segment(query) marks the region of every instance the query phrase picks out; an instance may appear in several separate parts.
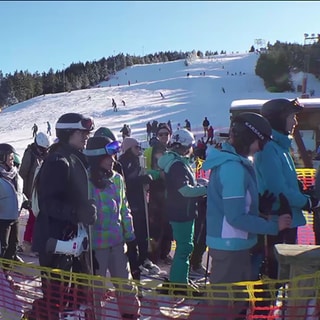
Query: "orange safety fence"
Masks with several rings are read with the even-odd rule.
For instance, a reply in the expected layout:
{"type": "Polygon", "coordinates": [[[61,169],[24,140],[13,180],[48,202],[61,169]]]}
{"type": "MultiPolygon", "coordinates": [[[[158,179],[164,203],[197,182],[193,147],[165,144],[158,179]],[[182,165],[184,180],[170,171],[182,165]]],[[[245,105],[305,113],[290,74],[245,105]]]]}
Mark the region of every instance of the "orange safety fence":
{"type": "MultiPolygon", "coordinates": [[[[320,272],[284,280],[274,280],[268,279],[235,283],[211,285],[200,281],[197,286],[186,288],[178,284],[164,285],[163,280],[156,278],[144,278],[141,282],[68,272],[55,269],[41,268],[35,264],[28,264],[16,262],[10,262],[10,267],[0,272],[1,289],[0,294],[0,312],[2,319],[9,320],[27,319],[32,320],[95,320],[124,319],[154,319],[170,319],[174,318],[199,320],[203,319],[273,319],[316,320],[319,313],[320,272]],[[9,283],[5,276],[9,273],[15,282],[15,286],[9,283]],[[41,283],[40,274],[44,275],[41,283]]],[[[2,259],[2,266],[7,265],[9,261],[2,259]]]]}
{"type": "Polygon", "coordinates": [[[310,168],[296,168],[297,178],[302,182],[304,190],[306,190],[315,185],[315,183],[316,169],[310,168]]]}
{"type": "MultiPolygon", "coordinates": [[[[307,222],[305,226],[300,226],[298,229],[298,244],[313,245],[315,244],[315,237],[313,229],[313,212],[303,211],[305,212],[303,212],[307,222]]],[[[316,169],[310,168],[297,168],[296,170],[297,174],[297,178],[301,181],[304,190],[312,189],[312,188],[315,184],[316,169]]]]}

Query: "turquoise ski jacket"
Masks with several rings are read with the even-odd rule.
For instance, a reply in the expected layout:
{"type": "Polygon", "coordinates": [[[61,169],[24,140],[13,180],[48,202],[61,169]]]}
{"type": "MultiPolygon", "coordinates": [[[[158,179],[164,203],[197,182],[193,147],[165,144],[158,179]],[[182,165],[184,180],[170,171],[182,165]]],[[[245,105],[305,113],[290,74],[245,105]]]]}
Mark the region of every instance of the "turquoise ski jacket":
{"type": "Polygon", "coordinates": [[[208,154],[207,158],[203,165],[203,170],[211,170],[209,182],[207,189],[207,245],[211,248],[221,250],[228,250],[232,251],[249,249],[255,245],[257,241],[257,234],[265,234],[276,235],[278,232],[278,224],[274,221],[268,221],[258,216],[259,214],[259,197],[254,169],[252,164],[248,159],[238,155],[233,147],[228,143],[224,143],[221,151],[212,148],[208,154]]]}
{"type": "MultiPolygon", "coordinates": [[[[261,194],[266,190],[268,190],[276,195],[282,192],[288,200],[292,210],[292,223],[291,227],[295,227],[305,225],[306,221],[303,214],[302,209],[307,203],[309,197],[300,191],[299,187],[294,163],[290,154],[290,150],[292,139],[285,135],[273,130],[272,133],[273,139],[265,145],[263,150],[255,154],[254,159],[254,165],[256,173],[259,191],[261,194]]],[[[276,201],[273,206],[273,210],[277,210],[279,207],[279,201],[276,201]]]]}

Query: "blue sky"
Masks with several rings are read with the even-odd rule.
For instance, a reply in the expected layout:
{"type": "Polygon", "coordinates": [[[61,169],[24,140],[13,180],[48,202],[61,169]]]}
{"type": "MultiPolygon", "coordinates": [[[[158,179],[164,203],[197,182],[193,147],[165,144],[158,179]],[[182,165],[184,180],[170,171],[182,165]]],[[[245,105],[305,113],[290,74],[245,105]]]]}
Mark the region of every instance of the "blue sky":
{"type": "Polygon", "coordinates": [[[1,38],[0,69],[4,74],[22,70],[45,72],[51,67],[55,70],[60,70],[74,62],[83,62],[97,60],[120,53],[141,55],[161,51],[183,51],[200,50],[246,52],[254,43],[254,39],[262,39],[272,44],[276,41],[304,44],[304,33],[320,33],[320,29],[316,29],[319,16],[320,2],[313,1],[172,1],[0,1],[0,22],[1,38]]]}

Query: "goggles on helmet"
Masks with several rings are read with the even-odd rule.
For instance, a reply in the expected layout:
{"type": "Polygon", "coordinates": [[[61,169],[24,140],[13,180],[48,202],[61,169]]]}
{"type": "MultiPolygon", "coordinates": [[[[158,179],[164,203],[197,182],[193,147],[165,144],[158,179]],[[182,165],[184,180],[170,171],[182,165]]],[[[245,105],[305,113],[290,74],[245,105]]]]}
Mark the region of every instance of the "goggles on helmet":
{"type": "Polygon", "coordinates": [[[290,101],[291,107],[292,107],[292,111],[295,113],[299,113],[303,108],[304,107],[299,101],[296,97],[294,100],[290,101]]]}
{"type": "Polygon", "coordinates": [[[91,131],[94,130],[94,122],[93,118],[89,117],[88,118],[84,118],[79,121],[80,122],[72,123],[56,123],[56,129],[74,129],[91,131]]]}
{"type": "Polygon", "coordinates": [[[86,149],[82,152],[87,156],[95,156],[106,155],[106,154],[111,156],[117,154],[121,149],[121,143],[118,141],[114,141],[110,143],[109,143],[102,148],[89,150],[90,149],[86,149]]]}

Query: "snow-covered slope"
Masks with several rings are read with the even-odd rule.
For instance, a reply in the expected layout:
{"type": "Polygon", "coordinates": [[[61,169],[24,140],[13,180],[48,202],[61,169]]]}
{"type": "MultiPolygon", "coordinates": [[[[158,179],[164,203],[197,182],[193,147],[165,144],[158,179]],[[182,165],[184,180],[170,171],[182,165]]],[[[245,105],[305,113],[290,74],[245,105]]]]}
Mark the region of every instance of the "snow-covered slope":
{"type": "MultiPolygon", "coordinates": [[[[50,122],[53,128],[60,115],[67,112],[78,112],[93,116],[97,127],[102,126],[107,126],[118,132],[124,123],[129,124],[132,129],[132,136],[142,141],[146,139],[145,126],[147,121],[155,119],[161,122],[166,122],[170,119],[174,129],[179,122],[183,127],[185,119],[189,119],[193,130],[196,135],[202,133],[202,121],[206,115],[215,128],[229,126],[229,108],[233,100],[240,99],[268,99],[278,97],[295,98],[297,93],[275,94],[269,93],[265,90],[262,79],[255,75],[255,67],[258,57],[255,53],[220,55],[213,58],[195,59],[189,66],[185,66],[184,60],[146,65],[136,65],[120,71],[108,81],[102,83],[95,88],[63,93],[40,96],[7,108],[0,113],[0,141],[10,143],[15,146],[18,152],[22,154],[28,143],[32,142],[32,129],[33,123],[37,123],[40,131],[46,131],[46,121],[50,122]],[[113,97],[116,101],[119,111],[114,113],[110,102],[113,97]],[[161,99],[160,92],[164,95],[166,99],[161,99]],[[126,106],[122,105],[121,100],[126,101],[126,106]]],[[[315,96],[320,96],[318,91],[319,81],[310,75],[308,79],[308,88],[315,88],[315,96]]],[[[293,79],[296,84],[301,83],[301,77],[297,73],[293,79]]]]}

